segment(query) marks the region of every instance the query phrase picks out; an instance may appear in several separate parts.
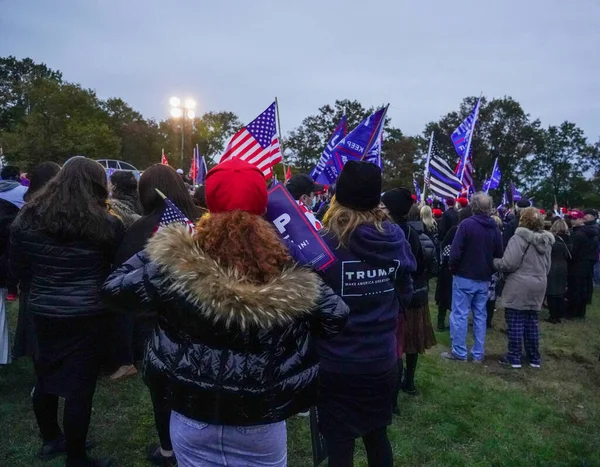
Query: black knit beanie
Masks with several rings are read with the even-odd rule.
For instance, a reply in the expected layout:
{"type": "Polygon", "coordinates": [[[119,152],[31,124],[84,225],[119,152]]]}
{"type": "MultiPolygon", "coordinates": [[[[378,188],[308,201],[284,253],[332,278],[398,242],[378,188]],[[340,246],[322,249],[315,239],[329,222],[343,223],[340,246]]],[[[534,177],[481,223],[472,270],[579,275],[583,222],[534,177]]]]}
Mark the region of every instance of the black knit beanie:
{"type": "Polygon", "coordinates": [[[359,211],[368,211],[374,209],[379,205],[380,201],[382,182],[382,177],[380,168],[375,164],[368,162],[351,160],[346,163],[336,183],[336,199],[338,203],[345,207],[359,211]]]}
{"type": "Polygon", "coordinates": [[[395,221],[400,221],[407,215],[414,202],[411,191],[406,188],[395,188],[384,193],[381,200],[390,213],[392,217],[395,221]]]}

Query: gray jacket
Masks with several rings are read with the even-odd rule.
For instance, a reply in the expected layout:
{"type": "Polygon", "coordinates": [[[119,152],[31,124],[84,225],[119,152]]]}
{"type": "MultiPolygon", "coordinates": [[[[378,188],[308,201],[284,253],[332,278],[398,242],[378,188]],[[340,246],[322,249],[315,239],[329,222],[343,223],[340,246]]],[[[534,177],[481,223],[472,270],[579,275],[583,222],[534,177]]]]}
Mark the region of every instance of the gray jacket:
{"type": "Polygon", "coordinates": [[[505,308],[527,311],[540,311],[546,291],[547,279],[551,264],[551,250],[555,240],[553,235],[548,232],[534,232],[526,228],[518,227],[509,242],[502,258],[493,260],[495,269],[506,274],[506,280],[502,295],[502,303],[505,308]]]}

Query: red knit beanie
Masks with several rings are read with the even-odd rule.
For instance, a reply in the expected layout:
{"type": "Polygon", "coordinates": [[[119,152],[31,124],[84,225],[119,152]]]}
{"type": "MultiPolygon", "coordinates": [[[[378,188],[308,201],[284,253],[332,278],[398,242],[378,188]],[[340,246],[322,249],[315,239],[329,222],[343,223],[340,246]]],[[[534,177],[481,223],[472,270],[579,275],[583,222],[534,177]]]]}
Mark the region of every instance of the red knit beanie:
{"type": "Polygon", "coordinates": [[[238,210],[245,211],[257,215],[262,215],[266,212],[268,197],[265,179],[263,174],[257,167],[239,159],[233,159],[219,164],[208,172],[205,184],[205,191],[207,207],[211,213],[220,213],[238,210]]]}

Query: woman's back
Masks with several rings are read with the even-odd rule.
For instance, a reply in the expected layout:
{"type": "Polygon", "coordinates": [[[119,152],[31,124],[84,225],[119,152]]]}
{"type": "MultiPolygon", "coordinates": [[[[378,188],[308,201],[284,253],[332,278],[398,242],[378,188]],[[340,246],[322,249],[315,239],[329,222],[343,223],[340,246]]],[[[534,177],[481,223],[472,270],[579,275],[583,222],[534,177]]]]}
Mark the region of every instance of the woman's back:
{"type": "Polygon", "coordinates": [[[346,373],[376,373],[389,369],[396,361],[395,335],[398,313],[407,306],[412,294],[412,281],[410,275],[416,268],[415,260],[400,227],[387,221],[382,224],[382,232],[373,225],[360,225],[350,237],[347,246],[337,248],[338,240],[333,234],[324,234],[324,240],[333,250],[338,262],[324,272],[325,280],[344,300],[350,308],[349,319],[342,333],[333,340],[319,343],[322,368],[328,371],[346,373]]]}
{"type": "Polygon", "coordinates": [[[79,316],[94,315],[106,311],[100,296],[100,288],[110,272],[112,259],[118,240],[123,234],[123,227],[117,219],[107,214],[107,219],[114,227],[114,242],[98,243],[88,240],[61,240],[45,235],[41,232],[25,229],[21,230],[17,221],[11,236],[10,262],[12,271],[22,280],[30,286],[29,304],[31,312],[53,316],[79,316]]]}

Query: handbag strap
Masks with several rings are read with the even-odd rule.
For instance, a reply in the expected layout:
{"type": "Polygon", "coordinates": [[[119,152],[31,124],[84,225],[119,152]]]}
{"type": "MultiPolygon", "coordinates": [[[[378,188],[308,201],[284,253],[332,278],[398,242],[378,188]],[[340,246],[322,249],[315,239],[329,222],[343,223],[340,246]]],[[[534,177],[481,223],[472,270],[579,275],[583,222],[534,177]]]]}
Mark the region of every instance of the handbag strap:
{"type": "Polygon", "coordinates": [[[524,261],[526,255],[528,251],[530,246],[531,246],[531,242],[530,244],[529,242],[524,252],[519,265],[515,270],[515,271],[519,269],[522,265],[524,261]]]}

